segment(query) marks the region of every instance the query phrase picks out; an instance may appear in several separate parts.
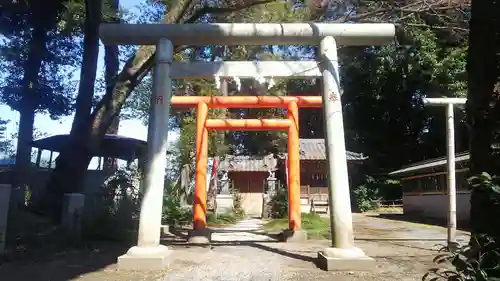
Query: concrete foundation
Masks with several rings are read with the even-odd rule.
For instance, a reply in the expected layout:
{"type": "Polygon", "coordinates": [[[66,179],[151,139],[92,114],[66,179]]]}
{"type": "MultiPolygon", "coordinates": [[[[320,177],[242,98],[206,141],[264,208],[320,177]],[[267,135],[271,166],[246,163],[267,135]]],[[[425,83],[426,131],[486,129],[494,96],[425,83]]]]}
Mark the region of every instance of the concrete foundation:
{"type": "Polygon", "coordinates": [[[11,185],[4,184],[0,184],[0,254],[4,252],[5,247],[7,227],[7,221],[10,202],[11,189],[11,185]]]}
{"type": "Polygon", "coordinates": [[[322,269],[328,271],[370,271],[376,268],[376,264],[375,260],[365,255],[365,254],[361,249],[357,248],[342,249],[336,248],[327,248],[322,251],[318,252],[318,266],[322,269]]]}
{"type": "Polygon", "coordinates": [[[285,242],[303,242],[307,241],[307,232],[303,230],[292,231],[287,229],[288,230],[284,230],[280,235],[281,240],[285,242]]]}
{"type": "Polygon", "coordinates": [[[211,230],[207,228],[203,228],[205,229],[197,229],[193,230],[189,233],[189,237],[188,241],[190,244],[194,244],[201,245],[210,244],[211,240],[211,230]]]}
{"type": "Polygon", "coordinates": [[[158,270],[163,269],[168,266],[169,260],[169,256],[171,253],[167,247],[163,245],[160,245],[155,247],[141,247],[135,246],[129,249],[127,253],[119,257],[118,258],[118,268],[124,270],[158,270]]]}

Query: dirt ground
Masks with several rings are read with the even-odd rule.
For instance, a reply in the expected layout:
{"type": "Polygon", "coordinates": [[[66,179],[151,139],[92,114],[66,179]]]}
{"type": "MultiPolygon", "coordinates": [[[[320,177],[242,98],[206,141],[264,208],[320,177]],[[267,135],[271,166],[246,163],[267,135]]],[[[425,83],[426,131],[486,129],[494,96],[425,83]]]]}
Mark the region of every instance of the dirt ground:
{"type": "MultiPolygon", "coordinates": [[[[116,269],[116,257],[124,253],[128,246],[120,246],[112,244],[95,245],[86,249],[74,250],[30,260],[24,259],[7,261],[0,265],[0,280],[12,281],[39,280],[61,281],[66,280],[99,281],[130,281],[145,280],[149,281],[212,280],[224,281],[233,280],[251,281],[256,280],[315,280],[320,281],[332,280],[341,281],[346,280],[391,281],[419,280],[432,265],[432,259],[445,241],[446,233],[445,228],[379,218],[372,215],[354,214],[356,246],[364,250],[366,254],[375,259],[378,267],[372,272],[326,272],[317,268],[314,262],[318,251],[329,245],[329,241],[309,241],[305,243],[281,243],[266,239],[252,231],[253,221],[239,227],[222,230],[218,240],[210,248],[190,247],[176,239],[165,239],[172,250],[170,267],[160,272],[144,272],[122,271],[116,269]]],[[[459,241],[468,242],[468,233],[459,232],[459,241]]]]}

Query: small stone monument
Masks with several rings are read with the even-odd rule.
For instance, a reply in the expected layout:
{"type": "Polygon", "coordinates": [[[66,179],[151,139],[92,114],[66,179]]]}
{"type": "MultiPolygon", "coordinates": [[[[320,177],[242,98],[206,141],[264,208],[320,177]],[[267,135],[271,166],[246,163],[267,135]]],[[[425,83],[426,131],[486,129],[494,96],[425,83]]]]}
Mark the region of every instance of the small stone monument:
{"type": "Polygon", "coordinates": [[[267,190],[263,195],[263,215],[261,215],[265,218],[270,217],[272,209],[271,202],[276,193],[277,178],[275,176],[275,171],[271,170],[269,170],[269,175],[266,179],[267,188],[265,189],[267,190]]]}
{"type": "Polygon", "coordinates": [[[228,171],[224,171],[222,177],[220,181],[221,185],[220,192],[218,193],[223,194],[230,194],[229,185],[229,180],[230,182],[228,175],[228,171]]]}
{"type": "Polygon", "coordinates": [[[228,171],[224,171],[221,179],[220,180],[220,184],[221,188],[219,193],[216,196],[216,214],[227,214],[233,211],[234,204],[233,199],[233,197],[229,189],[229,183],[230,180],[228,176],[228,171]]]}
{"type": "Polygon", "coordinates": [[[84,204],[85,196],[80,193],[67,193],[64,197],[62,215],[62,225],[68,235],[72,238],[79,238],[81,231],[81,226],[84,204]]]}
{"type": "Polygon", "coordinates": [[[275,195],[276,191],[277,179],[275,176],[275,171],[269,171],[269,175],[266,180],[267,180],[267,192],[270,197],[272,197],[275,195]]]}

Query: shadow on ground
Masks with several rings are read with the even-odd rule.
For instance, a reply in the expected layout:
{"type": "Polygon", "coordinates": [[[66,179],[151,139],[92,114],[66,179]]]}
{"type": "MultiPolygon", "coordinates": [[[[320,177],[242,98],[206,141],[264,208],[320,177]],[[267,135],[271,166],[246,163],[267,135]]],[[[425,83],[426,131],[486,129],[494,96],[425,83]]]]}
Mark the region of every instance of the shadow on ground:
{"type": "MultiPolygon", "coordinates": [[[[414,223],[425,224],[443,227],[446,227],[447,223],[446,220],[431,218],[426,217],[422,216],[412,215],[406,215],[402,213],[382,213],[380,214],[367,215],[367,216],[398,221],[401,221],[414,223]]],[[[468,223],[461,221],[457,221],[457,229],[464,231],[470,231],[470,227],[468,223]]]]}
{"type": "Polygon", "coordinates": [[[37,280],[64,281],[76,279],[83,275],[93,272],[100,271],[116,263],[117,257],[125,253],[129,247],[128,245],[110,242],[100,242],[98,243],[90,243],[84,246],[74,247],[63,249],[56,249],[49,247],[42,247],[35,249],[28,249],[22,253],[18,252],[3,256],[0,262],[0,276],[2,276],[2,280],[14,280],[18,281],[37,280]]]}
{"type": "Polygon", "coordinates": [[[60,227],[55,226],[45,217],[25,211],[19,211],[9,222],[9,230],[6,250],[0,257],[0,280],[13,281],[37,280],[64,281],[78,279],[83,275],[101,271],[116,263],[117,257],[125,253],[130,248],[130,243],[102,240],[79,239],[80,243],[67,237],[60,227]]]}
{"type": "Polygon", "coordinates": [[[298,260],[312,263],[317,266],[316,259],[310,256],[298,254],[271,246],[269,245],[284,243],[280,241],[281,233],[268,233],[257,231],[241,230],[211,229],[212,234],[237,233],[246,233],[254,235],[265,236],[269,238],[264,240],[242,240],[224,241],[212,240],[209,245],[194,245],[187,242],[189,230],[188,228],[174,228],[169,230],[170,234],[163,235],[162,243],[171,247],[194,247],[192,246],[204,247],[212,250],[218,248],[222,247],[243,246],[255,248],[260,250],[277,254],[286,257],[298,260]]]}

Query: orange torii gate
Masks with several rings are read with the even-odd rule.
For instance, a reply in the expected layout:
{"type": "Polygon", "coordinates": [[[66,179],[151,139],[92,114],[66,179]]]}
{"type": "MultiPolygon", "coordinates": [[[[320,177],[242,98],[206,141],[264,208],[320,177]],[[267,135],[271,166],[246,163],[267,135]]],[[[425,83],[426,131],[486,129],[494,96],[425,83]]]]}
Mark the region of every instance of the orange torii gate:
{"type": "Polygon", "coordinates": [[[171,105],[176,108],[197,108],[196,143],[196,168],[193,224],[194,230],[190,238],[191,242],[207,242],[209,234],[206,230],[207,226],[206,217],[207,204],[206,185],[208,161],[208,130],[242,130],[251,131],[274,130],[288,130],[288,161],[289,171],[288,175],[289,221],[289,230],[294,233],[301,229],[300,193],[300,168],[298,107],[318,108],[322,106],[322,96],[303,96],[299,97],[287,96],[283,97],[273,96],[176,96],[171,98],[171,105]],[[286,119],[208,119],[208,108],[284,108],[288,110],[286,119]]]}

